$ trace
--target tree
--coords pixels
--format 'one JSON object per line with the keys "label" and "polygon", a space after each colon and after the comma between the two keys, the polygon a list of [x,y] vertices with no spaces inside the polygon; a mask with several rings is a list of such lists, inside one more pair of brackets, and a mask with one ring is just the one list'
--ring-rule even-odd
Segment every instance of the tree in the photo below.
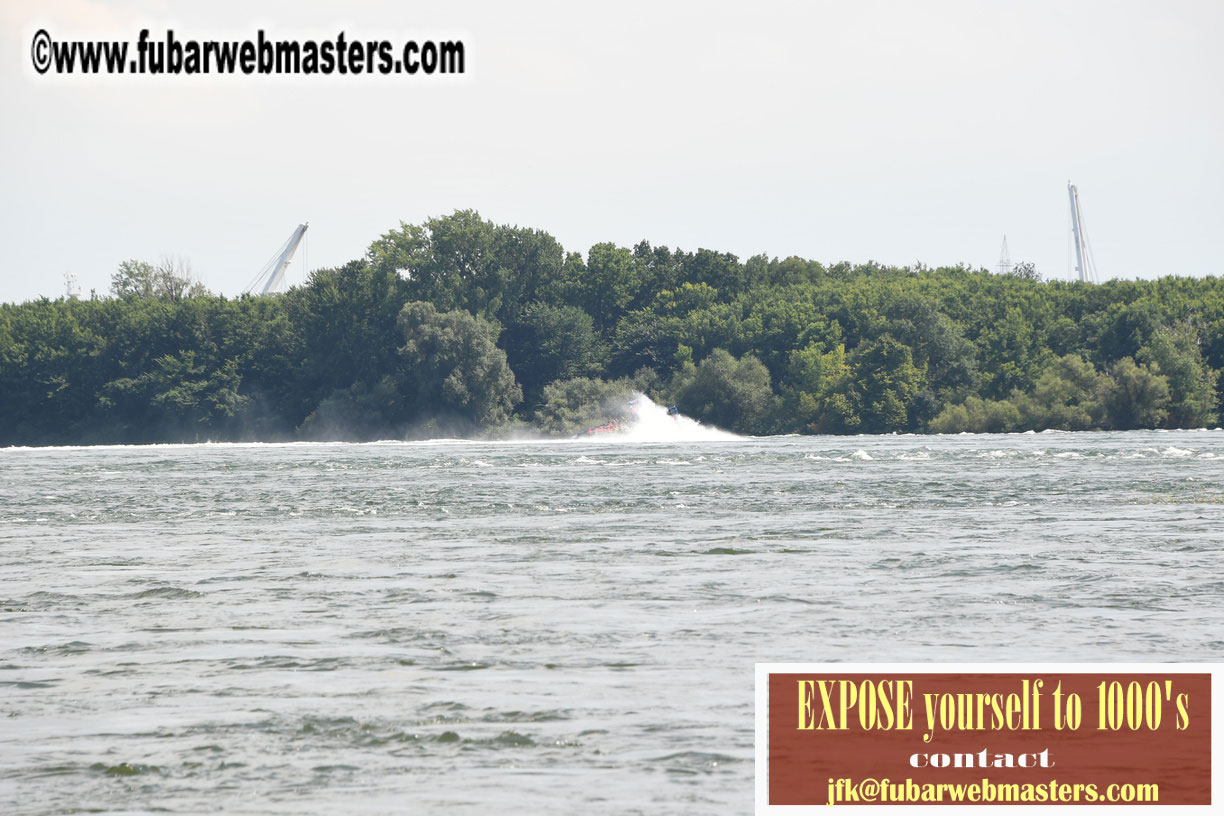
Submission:
{"label": "tree", "polygon": [[1219,380],[1219,373],[1208,366],[1201,352],[1198,332],[1188,323],[1181,323],[1172,328],[1162,328],[1153,333],[1151,340],[1137,353],[1138,360],[1156,367],[1168,380],[1170,399],[1168,409],[1167,425],[1176,428],[1199,428],[1217,421],[1216,405],[1217,401],[1216,387]]}
{"label": "tree", "polygon": [[522,398],[522,392],[507,362],[505,352],[496,346],[497,330],[489,322],[461,310],[439,312],[431,304],[417,301],[405,304],[397,322],[406,342],[398,350],[404,364],[404,382],[418,417],[435,417],[455,416],[475,425],[489,426],[505,422],[513,408]]}
{"label": "tree", "polygon": [[846,418],[857,417],[861,432],[874,433],[917,429],[911,421],[910,406],[925,384],[925,367],[915,366],[911,349],[885,332],[880,338],[857,347],[851,356],[854,378],[848,389],[849,408],[854,412]]}
{"label": "tree", "polygon": [[847,418],[845,414],[848,405],[844,395],[851,383],[851,371],[846,359],[844,345],[839,344],[829,352],[823,352],[815,343],[791,352],[785,383],[782,388],[787,413],[799,430],[817,433],[828,432],[845,427]]}
{"label": "tree", "polygon": [[123,378],[107,383],[102,389],[98,405],[105,410],[114,409],[115,419],[125,425],[133,442],[167,437],[193,441],[214,430],[219,430],[247,404],[247,398],[239,394],[241,380],[235,360],[228,360],[220,367],[211,371],[197,360],[196,351],[188,350],[175,355],[166,355],[155,360],[152,368],[133,378]]}
{"label": "tree", "polygon": [[1033,263],[1020,261],[1014,264],[1008,274],[1018,278],[1035,281],[1039,281],[1042,279],[1040,274]]}
{"label": "tree", "polygon": [[[287,438],[294,434],[365,439],[412,433],[467,433],[516,415],[555,431],[618,407],[591,401],[608,389],[636,388],[736,430],[850,433],[910,430],[1004,430],[1206,426],[1219,420],[1224,348],[1224,278],[1166,276],[1157,280],[1109,281],[1097,286],[1038,279],[1019,264],[1015,275],[995,275],[984,269],[910,267],[747,258],[706,250],[687,252],[639,243],[630,251],[608,243],[592,247],[586,260],[539,230],[490,223],[469,209],[395,229],[371,243],[367,256],[334,269],[316,270],[307,283],[275,298],[207,296],[183,261],[124,262],[113,276],[114,297],[0,304],[0,444],[77,444],[210,438]],[[521,386],[528,402],[514,407]]]}
{"label": "tree", "polygon": [[616,324],[615,335],[612,341],[608,373],[617,376],[627,375],[638,368],[645,366],[664,372],[671,372],[684,362],[691,362],[691,346],[682,352],[680,318],[660,316],[650,309],[640,309],[628,313]]}
{"label": "tree", "polygon": [[1021,424],[1020,410],[1011,402],[983,399],[975,395],[970,395],[963,404],[947,406],[931,420],[929,428],[931,432],[939,434],[970,433],[998,433],[1015,431]]}
{"label": "tree", "polygon": [[1103,400],[1109,385],[1108,379],[1096,371],[1092,364],[1079,356],[1070,354],[1057,359],[1039,378],[1030,395],[1014,395],[1012,401],[1018,404],[1024,417],[1022,424],[1029,429],[1085,430],[1099,426],[1103,419],[1105,408]]}
{"label": "tree", "polygon": [[306,417],[299,429],[300,435],[313,440],[336,440],[365,441],[400,435],[407,420],[407,412],[398,382],[393,376],[386,376],[371,386],[360,380],[348,388],[335,390]]}
{"label": "tree", "polygon": [[1003,314],[985,324],[979,340],[982,362],[984,395],[1003,399],[1014,390],[1028,391],[1035,382],[1045,358],[1044,350],[1037,335],[1033,318],[1018,306],[1005,306]]}
{"label": "tree", "polygon": [[176,302],[209,294],[207,289],[196,278],[188,262],[180,258],[167,256],[156,266],[143,261],[129,260],[121,263],[117,272],[112,275],[111,291],[114,296],[122,298],[154,298]]}
{"label": "tree", "polygon": [[459,210],[448,216],[429,219],[421,226],[404,224],[372,243],[366,256],[370,264],[381,272],[402,276],[408,298],[431,303],[440,310],[459,308],[505,324],[515,321],[524,305],[537,300],[558,303],[566,273],[563,247],[547,232],[505,225],[495,225],[472,210]]}
{"label": "tree", "polygon": [[575,302],[594,318],[596,327],[606,335],[629,307],[637,292],[641,282],[639,262],[630,251],[610,243],[601,243],[591,247],[588,254],[585,276],[576,283]]}
{"label": "tree", "polygon": [[552,382],[544,387],[540,406],[535,409],[534,418],[537,427],[551,434],[572,435],[592,426],[602,424],[613,418],[625,418],[625,406],[632,397],[634,386],[626,379],[606,381],[596,378],[579,377]]}
{"label": "tree", "polygon": [[1126,357],[1118,361],[1111,371],[1112,381],[1106,396],[1106,405],[1110,424],[1116,429],[1155,428],[1163,424],[1167,416],[1170,398],[1167,378],[1161,374],[1158,365],[1136,364],[1132,358]]}
{"label": "tree", "polygon": [[407,299],[404,282],[393,268],[357,260],[336,268],[315,270],[305,287],[294,289],[282,296],[289,320],[296,329],[301,348],[291,370],[283,375],[294,380],[298,416],[303,417],[315,409],[321,401],[358,384],[367,391],[389,374],[397,378],[401,362],[397,352],[400,338],[397,321]]}
{"label": "tree", "polygon": [[553,381],[594,375],[600,372],[604,353],[591,317],[579,308],[571,306],[557,306],[536,302],[525,307],[518,320],[503,333],[503,344],[509,364],[523,389],[525,402],[530,407],[539,403],[544,386]]}
{"label": "tree", "polygon": [[716,289],[728,295],[744,291],[746,282],[743,267],[734,254],[717,252],[709,249],[698,249],[694,254],[681,254],[682,268],[682,280],[692,283],[707,283]]}
{"label": "tree", "polygon": [[772,413],[774,400],[768,371],[760,361],[750,355],[737,359],[723,349],[716,349],[698,365],[678,374],[678,387],[674,386],[676,403],[684,413],[726,429],[748,433],[765,433],[768,429],[767,423]]}
{"label": "tree", "polygon": [[472,210],[464,210],[445,217],[430,219],[422,226],[402,224],[400,229],[389,232],[371,244],[367,254],[368,261],[374,270],[383,275],[393,274],[402,279],[407,298],[428,303],[442,310],[461,308],[489,313],[491,300],[498,299],[492,310],[500,307],[499,287],[495,282],[496,265],[493,250],[496,227]]}
{"label": "tree", "polygon": [[927,379],[930,386],[939,393],[975,386],[978,376],[976,357],[973,345],[965,339],[960,327],[929,300],[905,296],[889,309],[888,334],[912,349],[914,365],[927,367]]}

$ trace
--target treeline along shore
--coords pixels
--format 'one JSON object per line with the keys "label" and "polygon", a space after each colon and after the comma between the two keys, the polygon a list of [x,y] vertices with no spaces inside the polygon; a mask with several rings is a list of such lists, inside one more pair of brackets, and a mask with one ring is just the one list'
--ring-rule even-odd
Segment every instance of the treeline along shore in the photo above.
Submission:
{"label": "treeline along shore", "polygon": [[371,244],[364,258],[312,273],[305,284],[276,297],[215,297],[173,266],[127,261],[114,274],[110,295],[0,305],[0,444],[6,446],[244,440],[413,438],[531,432],[566,434],[607,418],[636,390],[707,423],[746,434],[804,433],[971,432],[1212,427],[1219,421],[1224,353],[1224,286],[1218,277],[1180,277],[1088,284],[1041,280],[1027,264],[1008,276],[970,269],[838,264],[658,247],[595,244],[583,258],[540,230],[492,224],[470,210],[389,231]]}

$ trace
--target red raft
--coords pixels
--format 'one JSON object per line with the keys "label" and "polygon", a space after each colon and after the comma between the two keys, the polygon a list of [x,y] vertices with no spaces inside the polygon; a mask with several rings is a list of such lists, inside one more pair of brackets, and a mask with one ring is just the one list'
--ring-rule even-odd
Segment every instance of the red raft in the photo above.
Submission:
{"label": "red raft", "polygon": [[580,436],[608,433],[618,433],[624,431],[626,427],[625,423],[618,419],[614,419],[604,424],[589,428],[576,436]]}

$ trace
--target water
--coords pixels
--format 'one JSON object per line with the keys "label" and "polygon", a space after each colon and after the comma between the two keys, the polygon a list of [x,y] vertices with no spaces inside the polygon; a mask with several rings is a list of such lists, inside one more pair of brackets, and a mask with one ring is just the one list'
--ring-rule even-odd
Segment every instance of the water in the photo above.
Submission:
{"label": "water", "polygon": [[657,442],[600,439],[559,442],[223,445],[0,450],[0,810],[11,813],[114,811],[325,813],[453,812],[742,813],[752,809],[754,661],[1215,661],[1224,656],[1224,432],[1129,433],[987,436],[798,437]]}

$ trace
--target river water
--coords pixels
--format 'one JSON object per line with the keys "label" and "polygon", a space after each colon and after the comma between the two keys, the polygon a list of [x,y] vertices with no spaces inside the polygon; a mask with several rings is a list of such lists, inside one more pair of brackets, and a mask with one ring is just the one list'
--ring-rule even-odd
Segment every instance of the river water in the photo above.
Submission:
{"label": "river water", "polygon": [[759,661],[1215,661],[1224,656],[1224,431],[951,436],[618,438],[568,441],[164,446],[0,450],[0,812],[33,814],[73,811],[311,813],[744,813],[753,803],[753,663]]}

